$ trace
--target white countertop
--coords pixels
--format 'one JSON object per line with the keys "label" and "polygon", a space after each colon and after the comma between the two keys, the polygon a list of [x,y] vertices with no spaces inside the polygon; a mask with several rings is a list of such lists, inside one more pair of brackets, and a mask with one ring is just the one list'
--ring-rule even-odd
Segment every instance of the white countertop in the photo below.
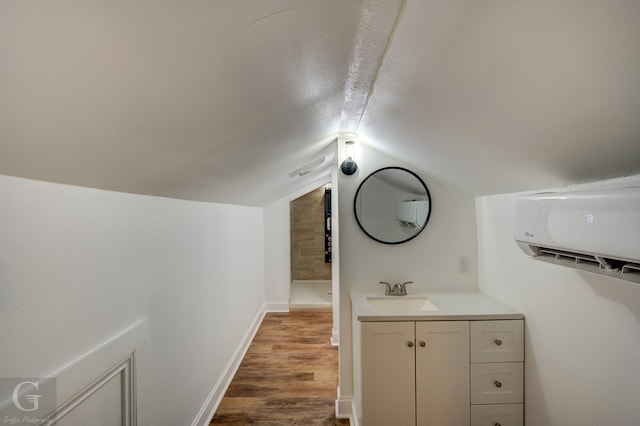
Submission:
{"label": "white countertop", "polygon": [[[353,312],[358,320],[367,322],[374,321],[426,321],[459,320],[489,320],[512,319],[523,319],[524,315],[509,306],[497,301],[481,292],[443,292],[429,291],[403,296],[384,296],[384,292],[351,292],[351,298]],[[367,297],[404,298],[427,297],[439,309],[435,311],[411,311],[407,312],[395,311],[373,311],[367,301]]]}

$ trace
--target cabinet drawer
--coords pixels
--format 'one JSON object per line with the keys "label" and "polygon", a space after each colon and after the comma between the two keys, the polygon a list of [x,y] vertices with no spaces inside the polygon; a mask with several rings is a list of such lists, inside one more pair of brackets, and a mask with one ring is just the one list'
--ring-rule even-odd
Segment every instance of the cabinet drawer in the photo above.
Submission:
{"label": "cabinet drawer", "polygon": [[471,404],[498,404],[523,403],[523,363],[519,362],[513,363],[498,363],[476,364],[471,364],[471,381],[470,385],[471,391]]}
{"label": "cabinet drawer", "polygon": [[523,426],[524,422],[524,412],[522,404],[497,404],[493,405],[475,405],[471,407],[471,426]]}
{"label": "cabinet drawer", "polygon": [[495,321],[472,321],[470,327],[471,363],[496,362],[515,362],[524,360],[524,333],[522,320],[499,320]]}

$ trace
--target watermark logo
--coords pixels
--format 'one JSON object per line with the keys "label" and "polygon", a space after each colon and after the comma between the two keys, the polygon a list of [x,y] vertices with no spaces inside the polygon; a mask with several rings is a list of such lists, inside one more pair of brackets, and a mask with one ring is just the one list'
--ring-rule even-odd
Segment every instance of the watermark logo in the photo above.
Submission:
{"label": "watermark logo", "polygon": [[47,416],[54,412],[57,403],[56,396],[56,383],[54,378],[48,378],[44,377],[40,378],[12,378],[0,377],[0,425],[9,425],[13,426],[30,425],[48,425]]}
{"label": "watermark logo", "polygon": [[24,396],[27,401],[32,404],[29,409],[23,406],[20,400],[20,395],[21,389],[23,389],[25,385],[32,385],[35,390],[39,390],[39,386],[38,382],[30,381],[23,381],[18,384],[14,389],[12,396],[12,400],[14,405],[20,410],[26,412],[31,412],[35,411],[39,409],[39,401],[42,396],[41,394],[25,394]]}

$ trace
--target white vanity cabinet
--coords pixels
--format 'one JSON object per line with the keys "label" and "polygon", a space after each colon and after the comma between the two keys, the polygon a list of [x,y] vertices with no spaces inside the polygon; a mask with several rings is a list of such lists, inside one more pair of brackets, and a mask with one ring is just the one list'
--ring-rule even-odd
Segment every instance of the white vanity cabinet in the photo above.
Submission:
{"label": "white vanity cabinet", "polygon": [[377,293],[352,292],[353,412],[360,426],[524,426],[524,316],[517,311],[479,292],[457,293],[433,293],[386,298]]}
{"label": "white vanity cabinet", "polygon": [[460,426],[469,424],[469,323],[465,321],[402,321],[398,322],[365,322],[361,324],[362,424],[368,426],[404,425],[409,426]]}

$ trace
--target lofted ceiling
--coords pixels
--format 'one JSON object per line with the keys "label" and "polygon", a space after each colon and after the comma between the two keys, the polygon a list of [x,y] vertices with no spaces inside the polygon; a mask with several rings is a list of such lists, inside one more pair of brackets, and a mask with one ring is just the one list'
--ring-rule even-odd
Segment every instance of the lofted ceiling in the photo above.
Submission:
{"label": "lofted ceiling", "polygon": [[325,176],[333,154],[331,143],[340,132],[358,132],[360,141],[477,195],[545,188],[640,173],[640,0],[500,0],[200,0],[22,1],[0,0],[0,174],[127,192],[196,200],[263,206]]}

